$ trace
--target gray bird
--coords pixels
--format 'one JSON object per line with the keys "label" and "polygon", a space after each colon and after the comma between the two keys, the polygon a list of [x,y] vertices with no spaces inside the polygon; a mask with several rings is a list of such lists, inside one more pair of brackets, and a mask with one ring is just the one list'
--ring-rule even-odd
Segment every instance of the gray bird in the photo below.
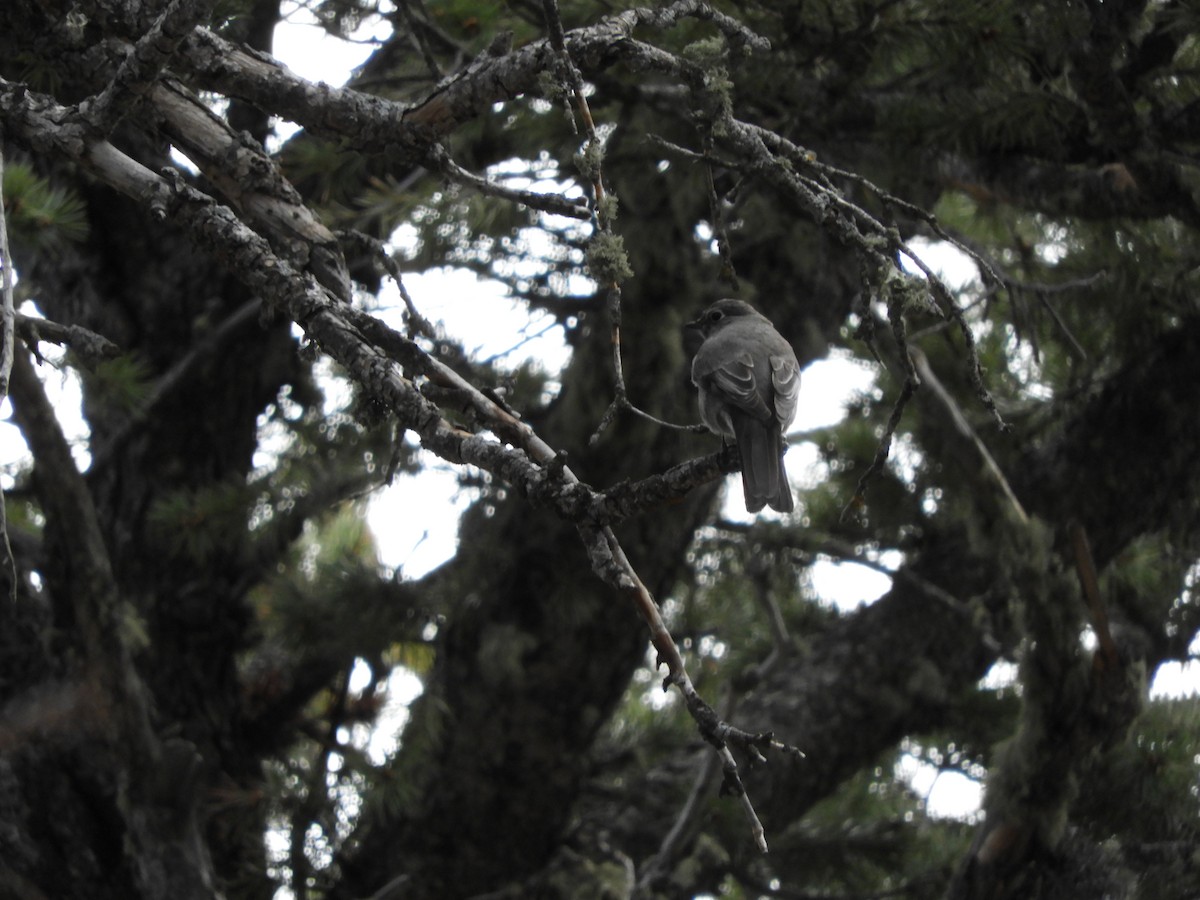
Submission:
{"label": "gray bird", "polygon": [[780,512],[790,512],[795,506],[783,462],[783,432],[796,415],[801,371],[792,348],[767,319],[746,302],[725,298],[708,307],[699,318],[685,326],[685,346],[695,350],[691,377],[698,390],[700,415],[705,425],[713,432],[735,440],[739,451],[746,508],[753,513],[767,505]]}

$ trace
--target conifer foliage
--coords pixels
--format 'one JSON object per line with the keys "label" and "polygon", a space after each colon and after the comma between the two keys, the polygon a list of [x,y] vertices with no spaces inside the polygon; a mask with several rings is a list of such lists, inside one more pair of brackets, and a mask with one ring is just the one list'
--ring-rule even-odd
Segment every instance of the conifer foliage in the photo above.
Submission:
{"label": "conifer foliage", "polygon": [[[5,472],[0,611],[0,898],[158,898],[751,897],[1190,898],[1200,883],[1200,708],[1195,693],[1169,699],[1150,685],[1196,660],[1200,577],[1200,311],[1200,15],[1179,0],[901,0],[621,0],[45,0],[0,4],[1,387],[28,453]],[[802,365],[833,358],[868,375],[840,421],[790,435],[796,513],[738,520],[721,501],[734,455],[698,429],[681,326],[725,295],[751,300],[792,341]],[[382,563],[366,506],[394,480],[431,485],[450,471],[468,504],[450,560],[426,573]],[[299,16],[371,50],[343,87],[305,80],[271,55],[278,26]],[[450,272],[474,274],[521,324],[510,352],[483,351],[429,314],[475,301]],[[983,787],[981,808],[946,817],[923,791],[929,775]],[[821,577],[873,570],[883,592],[832,605]],[[563,336],[568,361],[554,370],[521,349],[535,331]],[[446,515],[433,501],[407,505],[389,527],[420,528]],[[62,385],[79,386],[82,433],[68,424]]]}

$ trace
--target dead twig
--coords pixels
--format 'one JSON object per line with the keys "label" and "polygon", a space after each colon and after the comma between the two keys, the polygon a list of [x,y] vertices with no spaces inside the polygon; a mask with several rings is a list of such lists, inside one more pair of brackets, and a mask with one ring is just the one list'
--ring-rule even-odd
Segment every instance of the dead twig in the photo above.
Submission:
{"label": "dead twig", "polygon": [[[13,289],[12,264],[7,231],[7,220],[4,203],[3,187],[4,167],[3,140],[3,129],[0,127],[0,403],[8,396],[10,378],[14,360],[16,318]],[[3,567],[4,579],[8,581],[7,592],[11,600],[15,602],[17,582],[16,564],[8,535],[4,494],[0,490],[0,563]]]}

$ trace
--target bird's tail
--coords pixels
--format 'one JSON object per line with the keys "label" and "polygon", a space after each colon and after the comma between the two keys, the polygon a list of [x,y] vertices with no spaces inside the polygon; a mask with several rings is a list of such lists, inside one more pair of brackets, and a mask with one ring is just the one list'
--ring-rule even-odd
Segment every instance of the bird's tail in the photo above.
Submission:
{"label": "bird's tail", "polygon": [[764,422],[738,411],[732,411],[731,419],[742,465],[742,477],[746,507],[749,512],[757,512],[767,505],[780,512],[791,512],[795,505],[783,461],[783,441],[781,431],[774,420]]}

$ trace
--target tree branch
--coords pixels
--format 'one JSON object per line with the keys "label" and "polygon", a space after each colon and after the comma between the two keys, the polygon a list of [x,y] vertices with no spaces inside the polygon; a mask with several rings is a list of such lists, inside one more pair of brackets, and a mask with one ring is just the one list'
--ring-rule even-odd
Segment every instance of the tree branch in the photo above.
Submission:
{"label": "tree branch", "polygon": [[265,153],[259,144],[235,132],[225,120],[215,115],[188,89],[173,79],[153,87],[150,96],[155,112],[163,117],[162,127],[172,140],[218,188],[234,207],[242,211],[268,235],[277,251],[298,265],[308,269],[341,300],[349,303],[352,294],[347,266],[335,235],[302,200],[298,192],[283,176],[276,161]]}
{"label": "tree branch", "polygon": [[955,430],[970,443],[979,457],[986,482],[999,499],[994,505],[1003,514],[1005,510],[1020,523],[1028,523],[1029,518],[995,459],[969,423],[953,397],[937,377],[924,354],[919,348],[911,347],[909,353],[923,384],[929,388],[947,415]]}
{"label": "tree branch", "polygon": [[[525,94],[540,95],[539,74],[555,70],[558,53],[549,39],[540,39],[503,55],[482,54],[462,71],[441,82],[424,100],[410,107],[351,89],[316,85],[293,74],[269,56],[248,51],[200,27],[185,40],[180,53],[197,86],[251,102],[263,110],[290,119],[317,136],[347,141],[356,150],[390,153],[399,163],[419,163],[434,143],[498,103]],[[654,49],[630,40],[636,26],[669,28],[685,17],[711,20],[738,48],[759,51],[770,45],[727,15],[695,0],[681,0],[663,9],[639,8],[622,11],[592,25],[562,32],[563,48],[581,72],[601,71],[621,60],[650,63],[645,57]]]}
{"label": "tree branch", "polygon": [[99,94],[81,104],[80,111],[98,132],[109,134],[134,104],[147,95],[182,41],[191,33],[198,23],[209,19],[214,0],[172,0],[147,32],[132,48],[121,64],[109,85]]}
{"label": "tree branch", "polygon": [[35,345],[44,341],[68,348],[88,367],[94,367],[101,362],[115,358],[120,355],[120,348],[105,337],[81,326],[73,324],[65,325],[39,317],[16,314],[15,323],[20,336],[34,354],[39,354]]}
{"label": "tree branch", "polygon": [[72,458],[71,451],[31,364],[23,354],[14,356],[12,388],[13,414],[35,459],[35,483],[49,534],[53,535],[68,581],[62,594],[70,599],[84,642],[86,678],[97,687],[97,714],[123,766],[118,784],[118,801],[128,838],[146,861],[136,874],[147,895],[211,900],[215,895],[210,861],[197,850],[203,845],[199,835],[187,832],[197,824],[191,815],[180,817],[179,808],[189,809],[196,799],[183,775],[193,768],[197,754],[190,744],[160,742],[152,727],[148,694],[134,666],[128,639],[133,611],[121,601],[92,498]]}
{"label": "tree branch", "polygon": [[[0,124],[0,404],[8,396],[14,355],[16,319],[13,290],[13,267],[8,238],[7,219],[3,188],[4,172],[4,129]],[[0,563],[3,567],[3,579],[8,582],[6,593],[15,603],[18,574],[8,533],[6,505],[4,495],[0,490]]]}
{"label": "tree branch", "polygon": [[[0,79],[0,111],[13,123],[18,135],[36,149],[73,159],[108,184],[146,205],[155,216],[182,228],[265,302],[284,312],[371,394],[396,414],[402,425],[418,434],[424,447],[452,463],[476,465],[551,505],[563,517],[578,524],[596,575],[630,598],[649,628],[651,639],[668,671],[664,684],[677,686],[702,734],[721,754],[728,788],[740,798],[758,844],[765,852],[765,838],[727,746],[731,742],[761,757],[760,748],[785,749],[767,735],[747,733],[721,722],[698,695],[652,596],[625,555],[613,532],[590,512],[604,503],[601,497],[577,479],[560,456],[525,423],[446,366],[374,318],[337,299],[317,281],[274,253],[267,241],[212,198],[187,185],[172,169],[158,176],[91,134],[64,108]],[[444,418],[440,409],[421,393],[412,379],[418,374],[461,394],[485,423],[510,446],[459,429]],[[409,370],[409,378],[397,372],[396,360]]]}
{"label": "tree branch", "polygon": [[586,221],[592,219],[592,211],[588,206],[557,195],[510,188],[466,170],[453,161],[444,147],[438,144],[430,151],[431,167],[439,171],[448,179],[473,189],[484,195],[497,197],[544,212]]}

